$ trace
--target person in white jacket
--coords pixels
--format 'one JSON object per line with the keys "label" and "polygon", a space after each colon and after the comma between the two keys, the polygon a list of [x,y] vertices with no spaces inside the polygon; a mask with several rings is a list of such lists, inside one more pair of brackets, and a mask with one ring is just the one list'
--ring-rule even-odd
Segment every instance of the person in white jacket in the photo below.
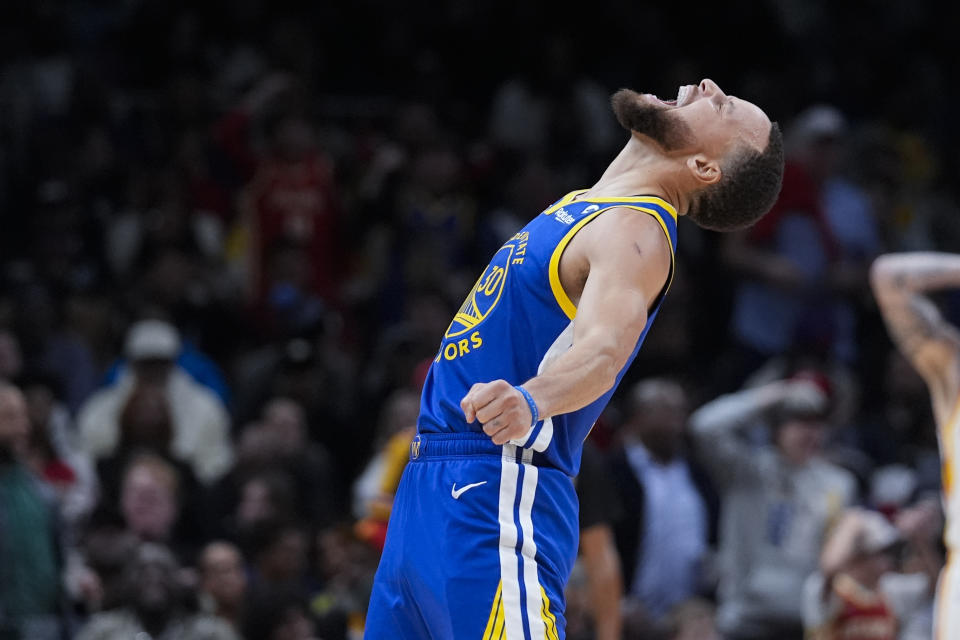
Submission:
{"label": "person in white jacket", "polygon": [[[706,466],[722,499],[719,541],[720,584],[717,623],[724,637],[734,640],[794,640],[803,638],[801,608],[804,580],[817,568],[822,541],[830,524],[854,500],[856,487],[853,475],[821,458],[828,399],[822,388],[809,380],[797,379],[773,383],[721,397],[701,407],[689,419],[702,464]],[[751,446],[746,435],[751,426],[772,427],[772,445]]]}
{"label": "person in white jacket", "polygon": [[175,363],[180,347],[180,340],[176,329],[168,323],[157,320],[143,320],[132,325],[127,333],[124,352],[131,365],[112,386],[99,390],[86,401],[78,413],[78,424],[83,444],[93,459],[107,458],[115,452],[122,439],[120,423],[123,411],[134,390],[141,387],[161,387],[165,392],[171,424],[170,455],[190,465],[198,479],[205,484],[213,483],[229,470],[233,462],[233,451],[229,433],[229,415],[219,399],[207,388],[194,381],[192,377]]}

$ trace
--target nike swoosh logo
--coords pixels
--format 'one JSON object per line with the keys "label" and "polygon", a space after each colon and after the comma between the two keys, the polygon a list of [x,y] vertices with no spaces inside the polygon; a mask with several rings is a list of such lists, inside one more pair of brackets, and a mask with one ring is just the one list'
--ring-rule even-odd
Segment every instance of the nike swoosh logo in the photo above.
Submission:
{"label": "nike swoosh logo", "polygon": [[483,481],[481,482],[475,483],[463,486],[459,489],[456,488],[456,484],[455,482],[451,490],[451,495],[454,499],[458,499],[462,494],[470,489],[474,488],[481,485],[486,484],[487,481]]}

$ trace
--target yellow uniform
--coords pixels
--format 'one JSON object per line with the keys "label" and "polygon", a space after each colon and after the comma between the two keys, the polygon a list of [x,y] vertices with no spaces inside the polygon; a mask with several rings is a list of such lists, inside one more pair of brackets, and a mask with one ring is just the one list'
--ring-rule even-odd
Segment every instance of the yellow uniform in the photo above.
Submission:
{"label": "yellow uniform", "polygon": [[959,399],[946,423],[939,426],[938,433],[942,466],[943,504],[945,519],[945,530],[944,539],[947,550],[947,562],[941,573],[938,584],[937,596],[935,640],[960,640],[960,487],[956,486],[960,473],[960,402]]}

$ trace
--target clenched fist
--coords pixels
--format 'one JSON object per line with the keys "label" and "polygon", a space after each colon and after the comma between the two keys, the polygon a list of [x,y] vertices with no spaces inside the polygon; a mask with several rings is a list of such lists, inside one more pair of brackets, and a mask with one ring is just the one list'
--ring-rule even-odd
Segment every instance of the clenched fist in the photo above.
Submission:
{"label": "clenched fist", "polygon": [[490,382],[474,384],[460,403],[468,424],[478,420],[483,426],[483,431],[498,445],[526,436],[532,427],[532,412],[523,394],[503,379]]}

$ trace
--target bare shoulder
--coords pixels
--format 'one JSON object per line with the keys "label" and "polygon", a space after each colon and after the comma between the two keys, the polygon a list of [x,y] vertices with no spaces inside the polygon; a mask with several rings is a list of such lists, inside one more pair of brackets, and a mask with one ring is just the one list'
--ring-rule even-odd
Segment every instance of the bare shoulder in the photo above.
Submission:
{"label": "bare shoulder", "polygon": [[584,227],[571,242],[571,249],[576,242],[591,262],[621,259],[620,254],[633,252],[643,257],[652,264],[661,264],[665,272],[669,269],[671,257],[671,247],[660,222],[652,215],[624,207],[618,207],[608,211]]}
{"label": "bare shoulder", "polygon": [[615,283],[644,291],[649,303],[658,295],[669,278],[672,262],[671,247],[660,223],[654,216],[624,207],[612,209],[599,216],[584,227],[574,236],[562,255],[560,266],[561,283],[572,299],[577,300],[588,277],[602,277],[611,286]]}

